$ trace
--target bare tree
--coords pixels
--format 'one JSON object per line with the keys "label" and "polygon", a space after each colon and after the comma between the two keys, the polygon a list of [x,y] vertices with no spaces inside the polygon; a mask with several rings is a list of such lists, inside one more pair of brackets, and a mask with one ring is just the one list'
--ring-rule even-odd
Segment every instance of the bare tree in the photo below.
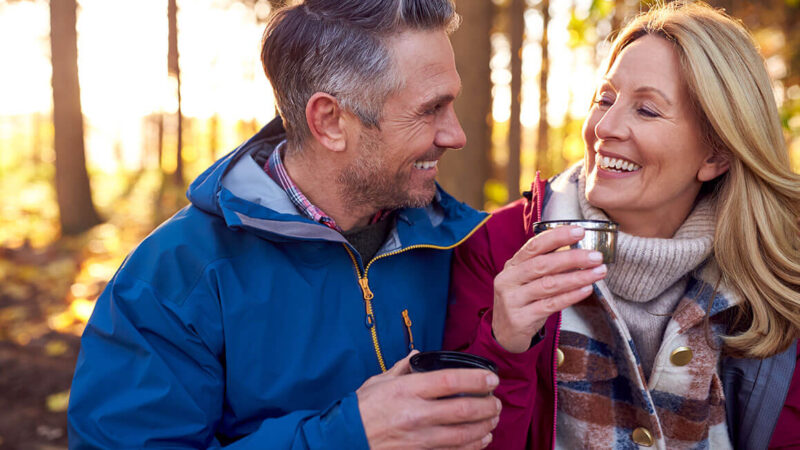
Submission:
{"label": "bare tree", "polygon": [[183,118],[182,114],[181,81],[179,59],[177,35],[177,7],[176,0],[168,0],[168,75],[176,79],[177,89],[177,136],[176,159],[176,167],[173,176],[174,185],[183,186],[184,182],[183,169]]}
{"label": "bare tree", "polygon": [[548,100],[547,89],[549,74],[548,28],[550,20],[550,14],[549,10],[550,4],[550,0],[541,0],[540,5],[540,9],[542,17],[541,58],[541,65],[539,81],[539,115],[536,164],[538,169],[546,176],[552,175],[548,157],[549,141],[548,133],[549,129],[547,109]]}
{"label": "bare tree", "polygon": [[456,112],[468,138],[468,144],[463,150],[446,153],[440,166],[439,180],[443,187],[459,199],[477,208],[484,207],[484,186],[489,177],[490,169],[491,125],[491,85],[489,63],[491,52],[490,36],[494,11],[493,2],[484,0],[459,1],[456,8],[463,19],[461,27],[452,37],[457,67],[462,80],[463,89],[461,97],[456,101]]}
{"label": "bare tree", "polygon": [[520,189],[521,149],[522,134],[521,120],[521,112],[522,62],[522,55],[524,43],[525,31],[524,16],[527,4],[525,0],[512,0],[509,11],[509,26],[511,57],[511,110],[508,139],[509,143],[509,152],[506,177],[509,200],[517,200]]}
{"label": "bare tree", "polygon": [[55,183],[62,234],[69,235],[78,234],[101,222],[93,203],[85,157],[83,121],[77,63],[77,34],[76,27],[77,5],[76,0],[50,0],[50,31],[52,69],[54,144],[56,157],[55,166]]}

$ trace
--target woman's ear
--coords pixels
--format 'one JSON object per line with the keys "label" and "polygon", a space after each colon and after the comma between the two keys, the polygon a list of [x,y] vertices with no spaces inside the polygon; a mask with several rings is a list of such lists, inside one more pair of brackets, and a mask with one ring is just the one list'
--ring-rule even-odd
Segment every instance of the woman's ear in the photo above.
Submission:
{"label": "woman's ear", "polygon": [[697,176],[698,181],[703,182],[709,181],[714,179],[728,171],[730,164],[728,157],[721,152],[713,151],[702,163],[698,171]]}
{"label": "woman's ear", "polygon": [[343,113],[344,113],[335,97],[323,92],[317,92],[311,96],[306,107],[306,118],[309,129],[313,138],[323,147],[336,152],[344,151],[346,147],[346,138],[347,134],[344,128]]}

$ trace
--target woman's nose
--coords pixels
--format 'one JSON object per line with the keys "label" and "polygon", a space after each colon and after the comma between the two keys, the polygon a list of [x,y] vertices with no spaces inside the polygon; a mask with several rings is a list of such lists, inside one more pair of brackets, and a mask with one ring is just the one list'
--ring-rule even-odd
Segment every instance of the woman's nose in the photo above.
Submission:
{"label": "woman's nose", "polygon": [[617,102],[607,108],[596,124],[594,128],[595,135],[600,139],[604,140],[617,139],[624,139],[628,137],[630,130],[622,106]]}

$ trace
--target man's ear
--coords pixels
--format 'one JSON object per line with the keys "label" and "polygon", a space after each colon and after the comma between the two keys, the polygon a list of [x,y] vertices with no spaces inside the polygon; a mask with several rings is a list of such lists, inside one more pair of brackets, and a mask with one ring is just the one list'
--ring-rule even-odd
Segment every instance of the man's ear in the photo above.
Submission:
{"label": "man's ear", "polygon": [[346,146],[346,133],[344,127],[344,113],[335,97],[323,92],[317,92],[311,96],[306,106],[306,118],[312,137],[324,147],[332,151],[340,152],[345,150]]}
{"label": "man's ear", "polygon": [[698,171],[697,176],[698,181],[703,182],[709,181],[723,174],[729,170],[730,164],[728,156],[721,152],[713,151],[703,161]]}

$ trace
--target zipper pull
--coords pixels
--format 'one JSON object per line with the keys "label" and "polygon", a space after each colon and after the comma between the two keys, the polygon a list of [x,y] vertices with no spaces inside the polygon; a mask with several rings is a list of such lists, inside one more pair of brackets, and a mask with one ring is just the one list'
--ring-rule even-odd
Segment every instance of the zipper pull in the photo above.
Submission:
{"label": "zipper pull", "polygon": [[405,325],[408,332],[409,342],[409,351],[414,350],[414,346],[413,337],[411,326],[412,326],[412,322],[409,314],[407,309],[402,311],[402,316],[404,320]]}
{"label": "zipper pull", "polygon": [[365,324],[368,329],[372,329],[375,324],[374,316],[371,305],[371,301],[374,297],[374,295],[370,289],[368,283],[368,279],[364,277],[358,280],[360,286],[362,290],[363,297],[365,301]]}
{"label": "zipper pull", "polygon": [[365,300],[370,300],[374,298],[374,295],[370,289],[368,283],[368,279],[365,277],[358,279],[359,283],[360,287],[361,287],[363,296]]}

